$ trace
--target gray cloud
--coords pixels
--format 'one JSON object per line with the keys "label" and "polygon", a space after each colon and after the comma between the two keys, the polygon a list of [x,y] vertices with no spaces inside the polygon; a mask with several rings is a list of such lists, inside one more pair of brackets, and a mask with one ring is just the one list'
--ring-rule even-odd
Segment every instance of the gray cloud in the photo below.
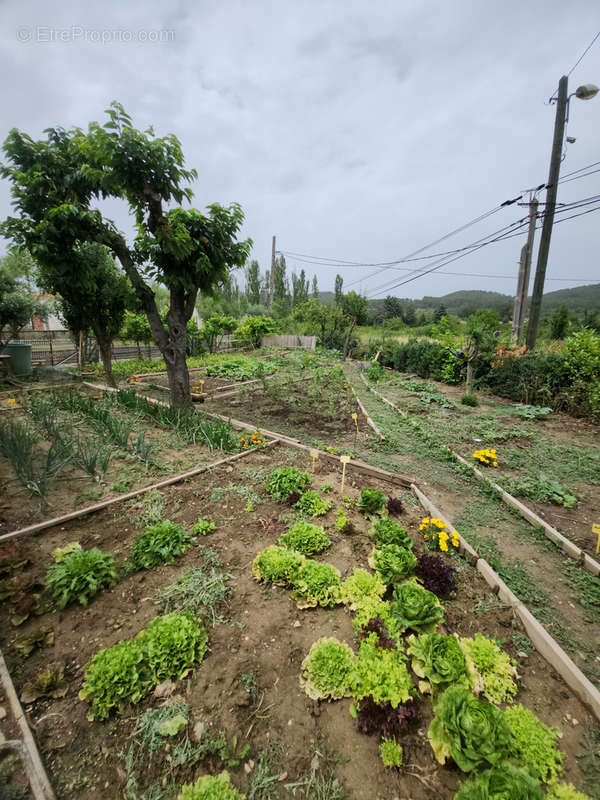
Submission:
{"label": "gray cloud", "polygon": [[[412,3],[298,0],[291,2],[224,0],[220,3],[107,2],[90,8],[68,1],[53,8],[36,0],[25,4],[10,0],[0,7],[3,43],[0,66],[6,76],[2,118],[4,133],[14,125],[38,137],[47,126],[86,126],[90,120],[99,120],[112,98],[122,102],[139,128],[153,125],[157,134],[174,133],[181,139],[188,164],[198,169],[194,205],[237,200],[247,212],[244,233],[255,240],[254,255],[266,268],[273,233],[280,249],[358,261],[388,261],[411,252],[527,188],[546,180],[555,110],[545,104],[562,73],[570,68],[594,34],[598,19],[587,0],[576,0],[567,6],[555,0],[491,5],[470,0]],[[433,275],[397,288],[399,296],[419,296],[469,288],[514,291],[520,238],[488,247],[448,267],[452,271],[515,276],[514,280]],[[547,277],[597,281],[597,219],[592,213],[555,227]],[[599,98],[587,104],[573,101],[569,131],[578,141],[568,147],[562,169],[564,173],[598,160]],[[513,206],[444,243],[444,249],[460,247],[525,215],[526,210]],[[370,293],[406,274],[392,271],[368,279],[369,270],[347,267],[342,276]],[[600,82],[600,45],[596,45],[570,79],[571,92],[579,82]],[[598,193],[599,175],[560,186],[559,201],[567,202]],[[40,27],[72,31],[72,41],[40,41]],[[318,266],[320,288],[332,288],[336,269]],[[128,230],[127,210],[115,203],[110,209],[121,226]],[[2,216],[10,212],[9,186],[0,186]],[[568,287],[569,281],[548,281],[547,289]],[[160,31],[173,33],[163,41],[148,40]],[[18,41],[20,30],[31,31],[31,41]],[[313,268],[289,259],[290,268]],[[93,40],[108,31],[105,44]]]}

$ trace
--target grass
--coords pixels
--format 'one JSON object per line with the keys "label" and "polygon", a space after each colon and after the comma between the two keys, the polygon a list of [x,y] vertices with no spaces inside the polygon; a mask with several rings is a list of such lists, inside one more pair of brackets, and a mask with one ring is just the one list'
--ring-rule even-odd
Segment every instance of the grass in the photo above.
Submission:
{"label": "grass", "polygon": [[252,772],[247,795],[248,800],[274,800],[280,796],[279,789],[280,785],[279,778],[283,771],[284,755],[283,749],[279,744],[271,743],[267,748],[258,754],[256,766]]}
{"label": "grass", "polygon": [[220,571],[213,566],[209,568],[199,567],[191,567],[187,568],[177,582],[161,590],[157,598],[157,603],[162,614],[174,611],[189,611],[202,618],[205,623],[213,626],[226,621],[220,610],[226,602],[230,592],[229,581],[233,576]]}

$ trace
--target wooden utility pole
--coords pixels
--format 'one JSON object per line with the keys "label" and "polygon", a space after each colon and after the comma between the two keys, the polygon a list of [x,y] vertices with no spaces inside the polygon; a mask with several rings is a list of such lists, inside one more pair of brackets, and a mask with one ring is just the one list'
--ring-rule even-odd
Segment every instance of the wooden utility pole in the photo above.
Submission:
{"label": "wooden utility pole", "polygon": [[530,311],[526,345],[529,350],[533,350],[536,342],[549,249],[554,217],[561,160],[568,99],[568,76],[562,76],[559,82],[555,123],[547,192],[543,225],[541,235]]}
{"label": "wooden utility pole", "polygon": [[511,343],[515,344],[521,344],[526,305],[527,301],[535,230],[537,218],[538,203],[537,198],[533,197],[529,203],[529,225],[527,243],[522,247],[521,254],[518,281],[513,314]]}
{"label": "wooden utility pole", "polygon": [[272,248],[271,263],[270,278],[269,301],[268,305],[270,309],[272,309],[274,296],[274,281],[276,245],[276,236],[272,236]]}

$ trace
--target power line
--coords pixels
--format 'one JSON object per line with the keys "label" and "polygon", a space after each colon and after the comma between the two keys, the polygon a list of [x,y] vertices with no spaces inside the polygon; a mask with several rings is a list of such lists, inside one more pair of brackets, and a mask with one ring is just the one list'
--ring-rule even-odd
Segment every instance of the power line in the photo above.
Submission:
{"label": "power line", "polygon": [[559,184],[568,183],[572,181],[587,177],[590,175],[600,172],[600,169],[595,169],[595,170],[569,178],[567,180],[561,179],[563,180],[559,180]]}
{"label": "power line", "polygon": [[562,178],[559,181],[559,183],[564,179],[583,171],[590,169],[593,167],[600,165],[600,161],[598,161],[586,166],[580,168],[569,173],[563,174]]}
{"label": "power line", "polygon": [[567,74],[567,77],[569,77],[575,69],[581,62],[586,55],[600,36],[600,30],[591,41],[591,42]]}

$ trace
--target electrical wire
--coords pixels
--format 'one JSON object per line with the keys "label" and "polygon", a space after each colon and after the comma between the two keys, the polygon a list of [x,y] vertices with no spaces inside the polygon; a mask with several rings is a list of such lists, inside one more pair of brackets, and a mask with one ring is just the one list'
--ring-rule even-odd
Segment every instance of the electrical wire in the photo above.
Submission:
{"label": "electrical wire", "polygon": [[567,72],[567,77],[569,77],[575,69],[581,62],[586,55],[600,36],[600,30],[598,32],[587,47],[568,73]]}

